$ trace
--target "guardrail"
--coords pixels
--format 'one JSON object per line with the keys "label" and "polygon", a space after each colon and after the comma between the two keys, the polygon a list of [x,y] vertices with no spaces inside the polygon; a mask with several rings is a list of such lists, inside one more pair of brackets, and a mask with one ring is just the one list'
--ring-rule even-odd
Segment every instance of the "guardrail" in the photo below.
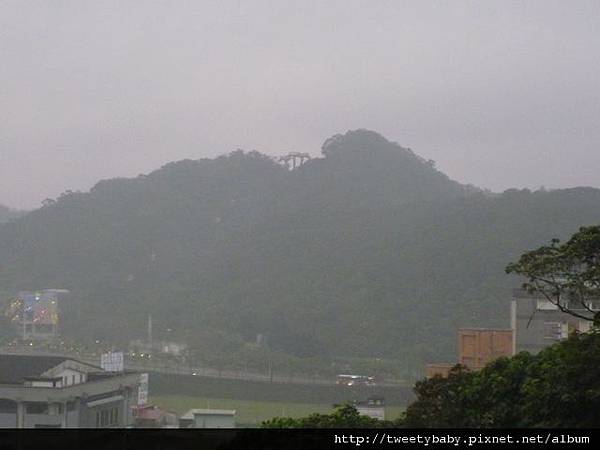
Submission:
{"label": "guardrail", "polygon": [[[145,360],[142,364],[141,360],[131,360],[126,358],[124,362],[125,369],[142,372],[152,372],[168,374],[184,375],[235,380],[312,385],[333,385],[337,384],[334,379],[290,373],[285,375],[275,372],[268,374],[242,370],[220,369],[159,362]],[[98,366],[100,365],[100,354],[88,354],[45,351],[37,349],[17,348],[0,348],[0,352],[4,353],[67,357]],[[379,386],[402,386],[406,384],[399,381],[387,380],[376,384]]]}

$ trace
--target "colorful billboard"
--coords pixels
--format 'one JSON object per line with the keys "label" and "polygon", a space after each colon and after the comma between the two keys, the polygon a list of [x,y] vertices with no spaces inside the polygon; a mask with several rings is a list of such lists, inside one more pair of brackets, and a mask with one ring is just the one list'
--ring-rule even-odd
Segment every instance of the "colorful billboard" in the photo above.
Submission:
{"label": "colorful billboard", "polygon": [[19,296],[22,301],[23,309],[23,316],[26,322],[43,325],[58,325],[58,296],[56,292],[50,291],[42,291],[40,292],[21,292]]}

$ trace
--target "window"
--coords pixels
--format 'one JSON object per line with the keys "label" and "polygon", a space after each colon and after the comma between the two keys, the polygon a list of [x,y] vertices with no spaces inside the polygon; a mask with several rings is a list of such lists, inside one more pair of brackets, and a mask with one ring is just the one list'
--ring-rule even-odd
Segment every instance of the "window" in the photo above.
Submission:
{"label": "window", "polygon": [[74,384],[72,385],[76,384],[76,380],[75,379],[76,375],[74,373],[72,376],[72,383],[70,384]]}
{"label": "window", "polygon": [[14,401],[7,399],[0,399],[0,413],[16,413],[17,411],[17,403]]}
{"label": "window", "polygon": [[115,408],[112,408],[110,412],[110,422],[109,420],[110,425],[117,425],[118,421],[118,410],[115,406]]}
{"label": "window", "polygon": [[548,300],[544,299],[538,299],[537,302],[537,309],[540,310],[557,310],[558,308],[557,306]]}
{"label": "window", "polygon": [[119,425],[119,407],[112,407],[114,408],[101,410],[96,412],[96,427],[99,428],[106,427],[115,426]]}
{"label": "window", "polygon": [[581,320],[578,325],[577,327],[578,331],[582,333],[586,333],[590,331],[591,329],[592,322],[591,321]]}
{"label": "window", "polygon": [[594,311],[599,311],[600,309],[600,300],[590,300],[586,301],[586,306],[590,309]]}
{"label": "window", "polygon": [[568,324],[565,322],[544,322],[544,338],[554,340],[562,340],[568,338]]}
{"label": "window", "polygon": [[29,402],[27,403],[26,404],[26,410],[27,414],[48,414],[48,403],[42,402]]}

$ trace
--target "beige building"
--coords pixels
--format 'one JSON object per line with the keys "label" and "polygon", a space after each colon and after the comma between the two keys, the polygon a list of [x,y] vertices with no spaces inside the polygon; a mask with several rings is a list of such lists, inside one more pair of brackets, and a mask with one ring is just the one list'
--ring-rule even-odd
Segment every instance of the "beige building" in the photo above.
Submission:
{"label": "beige building", "polygon": [[513,355],[513,330],[509,329],[466,328],[462,328],[458,330],[458,363],[471,369],[480,369],[490,362],[500,357],[505,356],[509,357]]}
{"label": "beige building", "polygon": [[458,331],[458,361],[455,363],[440,363],[428,364],[426,367],[426,377],[431,378],[438,376],[446,377],[452,368],[457,364],[464,366],[472,370],[478,370],[482,368],[490,362],[500,357],[504,356],[511,357],[514,353],[514,333],[512,329],[467,328],[460,328]]}

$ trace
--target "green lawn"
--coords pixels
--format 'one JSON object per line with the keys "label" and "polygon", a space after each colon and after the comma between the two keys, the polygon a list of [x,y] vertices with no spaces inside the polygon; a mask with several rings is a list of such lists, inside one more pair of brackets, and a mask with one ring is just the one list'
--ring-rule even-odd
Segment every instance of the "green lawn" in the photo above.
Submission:
{"label": "green lawn", "polygon": [[[293,417],[303,417],[315,413],[329,413],[332,409],[332,405],[323,404],[270,402],[228,399],[220,399],[173,395],[164,395],[162,396],[152,396],[149,401],[166,410],[175,412],[180,415],[194,408],[233,409],[237,410],[236,421],[239,425],[259,426],[262,421],[278,416]],[[404,408],[398,407],[386,407],[386,415],[390,420],[397,417]]]}

